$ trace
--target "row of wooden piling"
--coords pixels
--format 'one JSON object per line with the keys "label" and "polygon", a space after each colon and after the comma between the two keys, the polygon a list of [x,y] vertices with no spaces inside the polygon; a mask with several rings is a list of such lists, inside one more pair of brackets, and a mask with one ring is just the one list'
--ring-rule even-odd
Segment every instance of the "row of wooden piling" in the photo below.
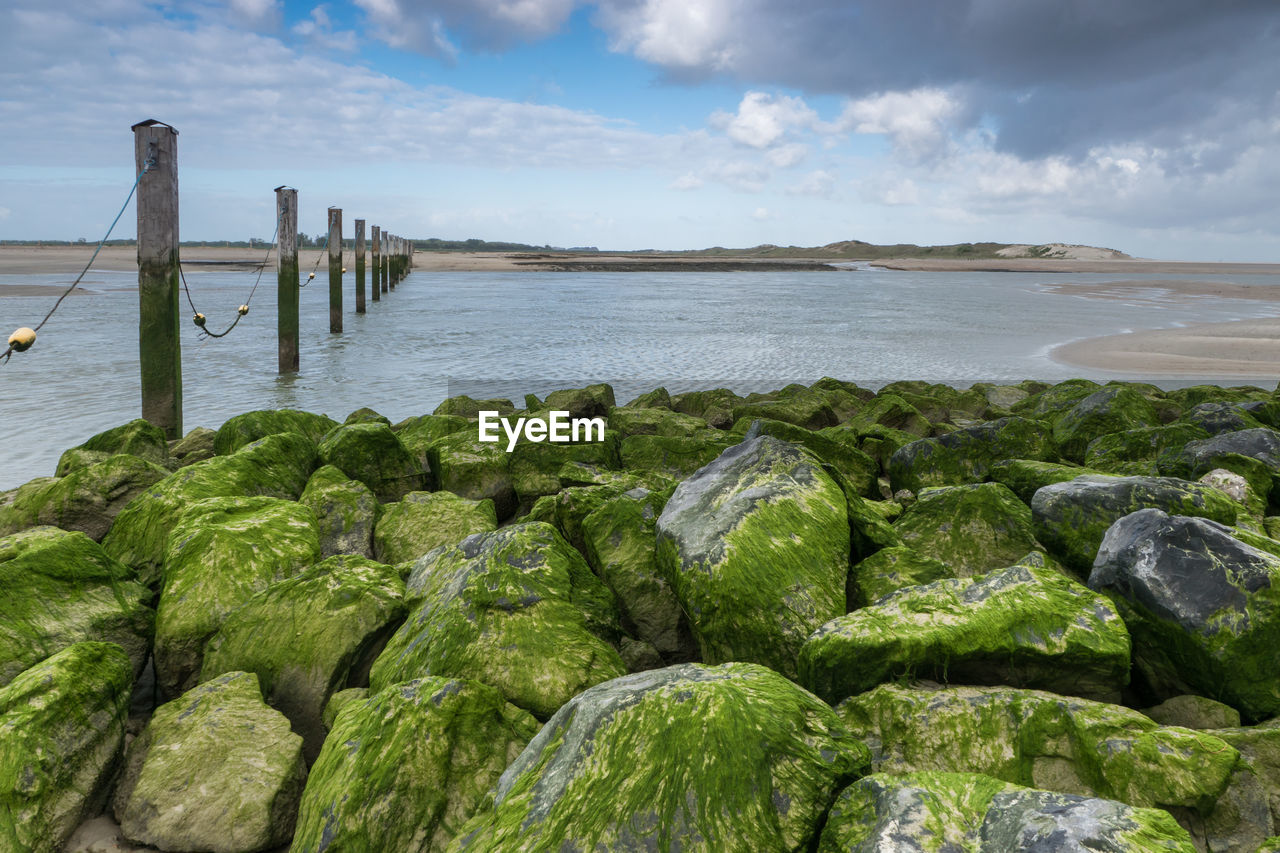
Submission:
{"label": "row of wooden piling", "polygon": [[[166,124],[151,120],[134,125],[136,167],[139,175],[137,190],[139,293],[139,340],[142,416],[174,438],[182,436],[182,387],[179,302],[180,268],[178,214],[177,130]],[[301,283],[298,257],[297,190],[283,185],[276,188],[277,234],[278,372],[283,375],[299,371],[299,300]],[[356,218],[354,244],[356,313],[366,313],[366,271],[371,275],[370,290],[373,302],[394,289],[413,267],[413,243],[409,240],[372,225],[366,253],[365,220]],[[330,333],[343,332],[343,242],[342,209],[331,206],[328,211],[328,236]]]}

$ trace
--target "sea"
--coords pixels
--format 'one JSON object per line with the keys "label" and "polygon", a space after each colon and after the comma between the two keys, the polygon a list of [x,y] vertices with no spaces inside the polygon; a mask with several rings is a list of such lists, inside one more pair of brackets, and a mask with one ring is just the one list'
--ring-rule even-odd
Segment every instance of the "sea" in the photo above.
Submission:
{"label": "sea", "polygon": [[[354,272],[344,278],[343,332],[330,333],[327,272],[301,291],[300,372],[278,376],[274,269],[262,277],[243,321],[224,338],[201,337],[183,295],[183,428],[217,427],[232,415],[260,408],[295,408],[327,414],[340,421],[355,408],[370,407],[394,421],[430,412],[447,396],[505,397],[522,406],[524,396],[603,381],[613,385],[619,404],[660,386],[673,392],[726,386],[743,394],[831,376],[874,388],[898,379],[920,379],[963,387],[979,381],[1059,380],[1072,377],[1154,380],[1165,387],[1209,381],[1243,384],[1238,377],[1155,377],[1081,368],[1056,362],[1049,353],[1060,344],[1096,336],[1209,322],[1280,316],[1280,304],[1252,299],[1188,298],[1157,286],[1166,281],[1228,282],[1252,286],[1280,285],[1280,276],[1209,276],[891,271],[853,263],[836,272],[413,272],[394,290],[355,314]],[[53,472],[62,451],[140,414],[136,274],[91,271],[43,328],[34,347],[0,366],[0,491]],[[185,272],[191,300],[215,331],[224,329],[250,295],[257,273],[213,268]],[[38,324],[73,276],[0,274],[0,330]],[[1101,283],[1150,279],[1154,287],[1108,299],[1058,292],[1066,283]]]}

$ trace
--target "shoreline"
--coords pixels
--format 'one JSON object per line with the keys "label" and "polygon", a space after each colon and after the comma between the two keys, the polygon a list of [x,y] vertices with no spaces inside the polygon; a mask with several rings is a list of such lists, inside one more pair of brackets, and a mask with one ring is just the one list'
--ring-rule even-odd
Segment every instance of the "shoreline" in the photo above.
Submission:
{"label": "shoreline", "polygon": [[1118,375],[1166,375],[1172,377],[1237,377],[1243,379],[1280,379],[1280,318],[1262,318],[1219,323],[1199,324],[1177,328],[1146,330],[1123,334],[1094,337],[1059,345],[1050,351],[1049,357],[1062,364],[1112,372]]}

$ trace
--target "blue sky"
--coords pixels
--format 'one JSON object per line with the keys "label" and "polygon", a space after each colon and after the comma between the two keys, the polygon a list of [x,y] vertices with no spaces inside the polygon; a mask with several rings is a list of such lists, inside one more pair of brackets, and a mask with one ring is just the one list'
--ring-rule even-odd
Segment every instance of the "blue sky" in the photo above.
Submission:
{"label": "blue sky", "polygon": [[363,0],[319,4],[290,0],[9,0],[0,20],[0,238],[97,238],[118,208],[133,178],[130,124],[153,117],[178,127],[184,239],[269,237],[275,185],[299,188],[301,231],[319,232],[329,205],[404,235],[625,249],[822,244],[851,238],[875,242],[1058,241],[1112,246],[1143,257],[1280,261],[1280,14],[1273,0],[1126,0],[663,0]]}

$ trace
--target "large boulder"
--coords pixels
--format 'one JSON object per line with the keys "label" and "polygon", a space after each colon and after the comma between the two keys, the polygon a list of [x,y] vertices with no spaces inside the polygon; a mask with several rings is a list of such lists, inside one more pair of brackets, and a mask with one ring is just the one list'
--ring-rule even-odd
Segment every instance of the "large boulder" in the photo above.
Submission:
{"label": "large boulder", "polygon": [[[1213,733],[1166,726],[1128,708],[1045,692],[1004,687],[909,687],[887,684],[843,701],[837,710],[848,726],[872,748],[875,771],[896,774],[919,772],[976,772],[1011,783],[1063,793],[1102,797],[1137,807],[1160,808],[1189,816],[1199,843],[1214,839],[1211,850],[1252,850],[1273,828],[1266,801],[1254,779],[1239,777],[1241,753]],[[1254,806],[1243,814],[1234,806],[1240,793]]]}
{"label": "large boulder", "polygon": [[127,839],[171,851],[209,851],[213,853],[251,853],[287,843],[292,835],[306,774],[301,738],[290,731],[288,719],[262,702],[256,675],[236,671],[200,685],[157,709],[142,733],[129,747],[125,767],[113,800],[115,815]]}
{"label": "large boulder", "polygon": [[157,682],[164,696],[173,698],[194,685],[201,667],[205,643],[220,628],[226,617],[257,593],[321,560],[314,513],[297,503],[276,498],[214,498],[191,504],[172,531],[165,563],[165,577],[157,610],[154,658]]}
{"label": "large boulder", "polygon": [[726,429],[732,425],[736,419],[733,414],[733,408],[744,400],[726,387],[707,390],[691,391],[670,396],[669,401],[672,410],[705,419],[711,427]]}
{"label": "large boulder", "polygon": [[331,557],[297,575],[274,584],[257,593],[229,615],[205,646],[200,681],[209,681],[226,672],[241,671],[256,674],[266,703],[284,713],[304,742],[307,758],[314,761],[326,734],[322,716],[328,700],[341,689],[366,683],[369,666],[404,616],[404,583],[395,569],[360,557]]}
{"label": "large boulder", "polygon": [[1149,399],[1138,391],[1123,385],[1106,387],[1081,400],[1055,420],[1053,431],[1053,438],[1064,458],[1079,462],[1083,461],[1089,443],[1100,436],[1145,427],[1159,426],[1161,421],[1158,411]]}
{"label": "large boulder", "polygon": [[879,550],[857,563],[850,572],[848,603],[851,610],[877,601],[885,596],[905,587],[927,584],[937,580],[957,577],[952,568],[937,558],[922,554],[913,548],[905,545],[895,545]]}
{"label": "large boulder", "polygon": [[908,434],[917,438],[928,436],[933,430],[932,424],[920,411],[898,395],[882,391],[845,422],[852,428],[862,432],[878,427],[884,428]]}
{"label": "large boulder", "polygon": [[381,507],[373,536],[374,556],[383,563],[394,564],[413,561],[437,547],[456,543],[472,534],[497,529],[497,519],[493,503],[489,500],[472,501],[449,492],[410,492],[397,502],[385,504]]}
{"label": "large boulder", "polygon": [[608,427],[623,438],[633,435],[691,436],[704,433],[710,428],[706,421],[700,418],[675,412],[667,408],[648,408],[629,405],[624,407],[613,407],[608,414]]}
{"label": "large boulder", "polygon": [[1011,412],[1026,418],[1054,420],[1083,400],[1103,388],[1097,382],[1085,379],[1070,379],[1048,387],[1041,386],[1029,396],[1009,406]]}
{"label": "large boulder", "polygon": [[426,488],[427,479],[421,460],[410,453],[388,425],[378,422],[366,422],[341,426],[329,433],[318,446],[321,461],[337,468],[349,477],[365,484],[381,502],[397,501],[406,494]]}
{"label": "large boulder", "polygon": [[474,428],[448,434],[429,445],[426,452],[431,469],[441,489],[472,500],[490,499],[493,503],[499,520],[507,520],[517,511],[518,503],[510,469],[510,456],[501,443],[480,442]]}
{"label": "large boulder", "polygon": [[[561,488],[559,472],[565,464],[574,462],[585,463],[605,469],[618,469],[620,464],[618,435],[606,430],[602,440],[571,443],[535,442],[521,439],[510,453],[510,470],[513,487],[522,505],[530,505],[540,496],[557,494]],[[546,420],[546,412],[529,415],[531,419]]]}
{"label": "large boulder", "polygon": [[1031,503],[1036,536],[1052,554],[1070,568],[1082,573],[1090,571],[1104,535],[1111,525],[1124,516],[1143,508],[1156,508],[1177,515],[1203,517],[1229,524],[1236,521],[1238,505],[1222,492],[1208,485],[1172,478],[1129,476],[1083,475],[1071,480],[1045,486],[1036,492]]}
{"label": "large boulder", "polygon": [[[1194,425],[1213,435],[1242,430],[1258,428],[1272,425],[1266,424],[1240,403],[1220,401],[1207,401],[1196,405],[1182,415],[1182,420],[1186,423]],[[1273,409],[1274,403],[1255,403],[1254,406],[1266,406]]]}
{"label": "large boulder", "polygon": [[134,676],[141,672],[149,654],[155,614],[149,605],[152,593],[137,582],[133,571],[106,554],[101,547],[81,533],[38,526],[0,539],[0,589],[4,589],[4,602],[0,607],[0,686],[11,681],[23,671],[70,645],[92,640],[115,643],[128,655]]}
{"label": "large boulder", "polygon": [[573,698],[544,727],[500,779],[492,808],[475,817],[460,837],[457,850],[805,850],[813,843],[832,795],[848,779],[865,768],[869,757],[865,747],[846,733],[832,709],[776,673],[761,666],[739,663],[710,667],[689,663],[627,676],[595,686]]}
{"label": "large boulder", "polygon": [[831,704],[893,679],[916,676],[976,684],[1011,684],[1113,701],[1128,680],[1130,644],[1124,623],[1106,598],[1050,569],[1019,565],[976,578],[943,580],[922,586],[906,587],[868,606],[828,622],[812,634],[801,651],[799,661],[800,682]]}
{"label": "large boulder", "polygon": [[949,568],[955,577],[968,577],[1011,565],[1030,551],[1039,549],[1029,508],[1008,488],[996,482],[926,489],[893,525],[904,544],[916,550],[919,554],[939,560]]}
{"label": "large boulder", "polygon": [[408,585],[409,598],[417,604],[372,667],[370,686],[375,693],[394,683],[428,675],[474,679],[499,688],[507,700],[545,719],[575,694],[592,685],[626,672],[621,658],[604,636],[612,640],[618,633],[616,606],[610,593],[578,553],[547,523],[515,524],[490,533],[475,534],[457,544],[432,551],[416,563]]}
{"label": "large boulder", "polygon": [[1168,813],[1155,809],[1130,807],[1115,801],[1023,788],[975,773],[920,772],[900,775],[878,773],[862,778],[843,790],[833,805],[817,849],[821,853],[991,853],[1013,851],[1056,853],[1158,853],[1195,853],[1193,841]]}
{"label": "large boulder", "polygon": [[1274,486],[1280,482],[1280,432],[1265,427],[1225,433],[1200,440],[1188,442],[1179,452],[1167,454],[1159,460],[1161,473],[1195,479],[1212,470],[1222,468],[1246,477],[1259,496],[1265,499],[1273,492],[1280,493]]}
{"label": "large boulder", "polygon": [[842,476],[859,495],[867,497],[877,496],[879,467],[876,461],[858,447],[858,437],[856,431],[845,429],[830,429],[813,431],[784,422],[760,418],[745,418],[734,424],[733,433],[751,438],[764,434],[805,447]]}
{"label": "large boulder", "polygon": [[230,418],[218,428],[214,441],[214,450],[217,455],[228,455],[266,436],[285,433],[290,433],[304,437],[314,448],[328,432],[338,426],[337,422],[327,416],[291,409],[250,411]]}
{"label": "large boulder", "polygon": [[619,604],[622,628],[629,634],[652,645],[660,654],[673,660],[691,660],[696,654],[696,647],[679,603],[669,583],[658,570],[656,560],[656,522],[666,502],[666,495],[642,489],[634,489],[607,500],[584,519],[582,525],[586,556],[592,568],[614,593]]}
{"label": "large boulder", "polygon": [[987,479],[994,464],[1002,460],[1017,459],[1052,461],[1056,459],[1056,453],[1048,430],[1043,423],[1016,417],[1007,417],[960,429],[935,438],[922,438],[898,449],[889,460],[888,472],[893,490],[907,489],[916,492],[929,487],[979,483]]}
{"label": "large boulder", "polygon": [[799,386],[793,392],[774,398],[743,402],[733,407],[733,419],[737,421],[746,418],[761,418],[784,422],[811,430],[837,425],[839,420],[824,394]]}
{"label": "large boulder", "polygon": [[481,808],[489,791],[540,728],[532,715],[504,701],[499,691],[479,682],[426,677],[393,685],[374,696],[346,703],[335,719],[332,732],[308,777],[291,849],[295,853],[332,850],[443,851],[465,822]]}
{"label": "large boulder", "polygon": [[1198,692],[1236,707],[1246,719],[1259,720],[1280,712],[1280,594],[1280,558],[1237,540],[1230,528],[1206,519],[1174,516],[1148,508],[1123,517],[1107,531],[1089,579],[1090,588],[1108,593],[1117,605],[1133,636],[1135,665],[1158,695]]}
{"label": "large boulder", "polygon": [[168,476],[170,472],[156,464],[131,455],[117,454],[72,471],[65,476],[51,480],[43,479],[18,489],[9,505],[0,508],[0,536],[31,526],[48,525],[83,532],[95,541],[101,541],[122,509],[135,497],[157,482]]}
{"label": "large boulder", "polygon": [[214,497],[265,496],[294,500],[301,494],[315,466],[316,454],[314,444],[305,436],[294,433],[272,434],[245,446],[228,456],[218,456],[180,469],[139,495],[120,512],[103,542],[104,549],[115,558],[139,571],[141,581],[152,587],[160,581],[160,568],[168,548],[169,535],[183,512],[195,501]]}
{"label": "large boulder", "polygon": [[989,470],[989,480],[1005,485],[1023,502],[1030,505],[1036,491],[1047,485],[1071,480],[1086,474],[1102,473],[1075,465],[1032,460],[1013,459],[996,462]]}
{"label": "large boulder", "polygon": [[627,471],[655,472],[679,479],[684,479],[716,459],[725,449],[738,442],[738,436],[709,429],[691,436],[674,436],[641,434],[629,436],[622,440],[619,447],[620,464]]}
{"label": "large boulder", "polygon": [[794,677],[796,656],[809,633],[844,612],[850,549],[848,510],[843,491],[812,454],[800,447],[763,435],[731,448],[677,487],[657,521],[659,571],[667,578],[688,618],[705,663],[742,660],[760,663]]}
{"label": "large boulder", "polygon": [[96,815],[105,801],[123,744],[133,681],[130,660],[114,643],[84,642],[67,647],[40,662],[0,688],[0,849],[17,853],[58,853],[82,820]]}
{"label": "large boulder", "polygon": [[139,418],[95,435],[80,445],[65,452],[60,459],[56,471],[56,476],[63,477],[80,467],[98,460],[95,455],[100,454],[102,459],[119,454],[127,454],[164,468],[170,467],[171,461],[169,447],[164,431],[143,419]]}
{"label": "large boulder", "polygon": [[299,503],[311,509],[316,514],[322,555],[327,557],[344,554],[373,557],[373,536],[379,508],[378,502],[372,491],[363,483],[349,478],[333,465],[323,465],[313,473],[299,499]]}
{"label": "large boulder", "polygon": [[1094,470],[1111,474],[1155,476],[1159,474],[1158,459],[1170,451],[1176,451],[1190,442],[1208,437],[1208,433],[1197,425],[1184,423],[1176,423],[1163,426],[1144,427],[1098,436],[1087,445],[1083,460],[1085,465]]}

